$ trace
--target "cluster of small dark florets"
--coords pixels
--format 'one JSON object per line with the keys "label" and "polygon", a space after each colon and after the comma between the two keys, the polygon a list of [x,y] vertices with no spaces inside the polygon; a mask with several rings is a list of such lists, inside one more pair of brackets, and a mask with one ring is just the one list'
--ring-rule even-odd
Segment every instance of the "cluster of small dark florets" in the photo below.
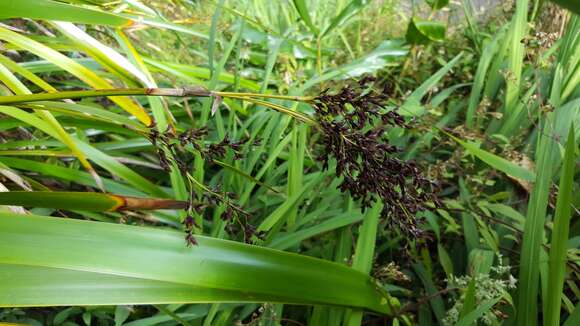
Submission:
{"label": "cluster of small dark florets", "polygon": [[418,225],[420,221],[416,216],[418,212],[427,209],[431,203],[438,203],[434,191],[434,184],[423,175],[415,163],[400,160],[395,155],[399,150],[389,143],[387,133],[392,127],[411,128],[404,118],[394,110],[384,108],[389,96],[383,92],[378,92],[370,87],[374,79],[367,77],[354,86],[345,86],[337,94],[331,94],[326,91],[314,101],[317,120],[321,128],[324,149],[318,158],[327,169],[332,158],[336,159],[336,175],[344,179],[339,186],[341,191],[349,193],[355,200],[359,200],[363,209],[371,207],[379,199],[384,205],[380,216],[390,227],[394,227],[407,236],[421,236],[421,230]]}
{"label": "cluster of small dark florets", "polygon": [[[208,164],[224,158],[230,150],[233,154],[235,160],[242,158],[243,145],[259,146],[259,140],[250,143],[248,139],[233,141],[227,135],[218,143],[207,143],[205,139],[208,133],[207,128],[192,128],[178,134],[170,127],[166,132],[161,133],[154,129],[150,131],[148,138],[154,146],[162,168],[169,172],[174,164],[180,170],[183,175],[190,175],[194,168],[192,163],[197,152]],[[253,236],[260,238],[264,235],[256,231],[256,228],[248,222],[249,214],[240,207],[235,204],[235,194],[208,188],[210,191],[205,191],[199,200],[194,190],[189,188],[190,195],[189,204],[186,209],[187,215],[183,221],[184,228],[186,232],[185,240],[188,245],[193,245],[197,244],[194,234],[194,229],[198,227],[193,216],[195,214],[203,216],[206,208],[216,209],[221,205],[224,210],[220,217],[226,223],[226,231],[236,235],[242,229],[244,241],[250,243]]]}
{"label": "cluster of small dark florets", "polygon": [[[227,134],[220,142],[206,144],[205,137],[208,133],[207,127],[201,128],[192,128],[178,134],[171,128],[168,128],[166,132],[160,133],[156,130],[152,130],[149,135],[150,140],[154,146],[160,162],[160,166],[166,171],[170,171],[171,162],[175,163],[183,174],[191,168],[191,163],[194,159],[195,153],[199,153],[204,160],[210,163],[217,159],[225,158],[228,150],[232,150],[234,160],[242,159],[242,147],[250,142],[248,138],[237,141],[231,140]],[[259,145],[259,140],[256,140],[249,145],[255,146]]]}

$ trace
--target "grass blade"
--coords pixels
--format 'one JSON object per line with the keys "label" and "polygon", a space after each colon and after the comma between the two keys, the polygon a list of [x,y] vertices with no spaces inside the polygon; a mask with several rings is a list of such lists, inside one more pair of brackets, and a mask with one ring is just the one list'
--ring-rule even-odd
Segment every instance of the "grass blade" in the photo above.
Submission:
{"label": "grass blade", "polygon": [[[517,324],[522,326],[527,325],[537,325],[537,319],[539,272],[539,258],[543,236],[546,213],[554,165],[553,155],[557,145],[553,143],[551,136],[551,129],[545,127],[539,142],[539,146],[537,150],[537,169],[538,173],[531,196],[528,203],[528,211],[524,227],[524,231],[521,252],[519,278],[517,314]],[[550,122],[550,117],[545,120]]]}
{"label": "grass blade", "polygon": [[[282,302],[305,304],[328,304],[366,308],[384,313],[389,311],[368,276],[342,265],[308,257],[227,241],[198,236],[198,246],[191,248],[186,247],[181,233],[141,227],[38,216],[24,216],[13,214],[0,214],[0,264],[45,268],[58,268],[66,271],[96,273],[105,276],[120,276],[128,278],[172,283],[185,289],[193,286],[221,292],[226,291],[232,294],[228,300],[223,296],[206,297],[199,301]],[[3,278],[0,294],[0,306],[22,305],[26,300],[30,306],[47,304],[38,298],[14,297],[17,276],[13,275],[15,280]],[[49,298],[52,304],[67,304],[73,299],[69,296],[60,295]],[[184,290],[191,296],[196,292]],[[96,304],[90,301],[83,304]]]}
{"label": "grass blade", "polygon": [[76,23],[87,24],[104,25],[116,27],[123,26],[128,26],[132,24],[132,20],[123,17],[115,14],[94,9],[67,4],[50,0],[4,0],[0,2],[0,19],[13,18],[23,18],[52,20],[67,21]]}
{"label": "grass blade", "polygon": [[468,142],[464,142],[460,140],[456,137],[448,133],[446,133],[448,136],[457,142],[462,146],[471,154],[477,157],[492,167],[505,173],[515,178],[516,178],[528,181],[535,181],[535,174],[531,171],[505,159],[494,154],[488,152],[479,148],[476,144]]}
{"label": "grass blade", "polygon": [[425,108],[421,106],[421,100],[427,93],[431,89],[436,86],[443,77],[454,67],[462,56],[462,53],[459,54],[449,61],[446,65],[441,68],[429,78],[426,80],[409,95],[403,104],[400,110],[402,115],[406,115],[410,116],[421,115],[425,113]]}
{"label": "grass blade", "polygon": [[[359,235],[356,246],[355,253],[353,260],[352,268],[365,274],[369,274],[371,270],[373,260],[380,213],[382,209],[382,203],[375,203],[373,207],[366,213],[362,224],[359,229]],[[358,310],[354,310],[346,314],[345,323],[343,324],[351,326],[360,325],[362,320],[362,311]]]}
{"label": "grass blade", "polygon": [[47,192],[45,191],[35,192],[10,191],[12,192],[0,192],[0,205],[11,205],[31,207],[39,207],[72,210],[101,211],[136,210],[165,209],[185,209],[188,204],[184,201],[179,201],[162,199],[146,198],[129,197],[117,195],[88,192]]}
{"label": "grass blade", "polygon": [[293,2],[301,18],[306,25],[314,35],[319,35],[319,32],[320,33],[318,29],[314,24],[310,16],[308,6],[306,3],[306,0],[293,0]]}
{"label": "grass blade", "polygon": [[516,11],[514,16],[510,25],[511,36],[510,40],[511,44],[509,55],[508,69],[509,73],[506,79],[505,111],[508,116],[512,113],[513,108],[517,105],[517,101],[520,93],[520,82],[521,78],[524,54],[524,46],[522,40],[526,34],[527,28],[527,24],[528,0],[521,0],[516,3]]}
{"label": "grass blade", "polygon": [[485,47],[480,58],[475,75],[466,113],[466,124],[469,129],[474,127],[476,120],[475,112],[477,107],[480,102],[488,69],[492,61],[498,50],[499,44],[504,38],[507,28],[503,28],[497,32],[493,38]]}
{"label": "grass blade", "polygon": [[468,326],[473,324],[480,317],[492,308],[496,303],[500,301],[502,297],[497,297],[499,298],[487,300],[478,305],[477,308],[469,313],[457,322],[456,326]]}
{"label": "grass blade", "polygon": [[548,289],[544,325],[560,325],[560,311],[566,265],[567,242],[568,242],[571,213],[573,182],[574,178],[574,162],[576,146],[573,125],[570,129],[565,152],[562,173],[560,180],[559,190],[556,207],[549,258]]}
{"label": "grass blade", "polygon": [[330,24],[321,32],[320,36],[321,38],[325,36],[335,29],[343,25],[344,24],[366,6],[369,2],[366,0],[352,0],[347,6],[343,8],[339,14],[331,20]]}
{"label": "grass blade", "polygon": [[[85,154],[81,151],[79,149],[72,138],[64,129],[51,113],[45,110],[38,110],[37,113],[49,126],[55,133],[55,138],[59,140],[69,148],[79,160],[83,167],[92,175],[100,189],[103,190],[103,186],[100,178],[88,160]],[[3,56],[0,56],[0,80],[10,87],[15,94],[31,94],[30,90],[23,84],[11,73],[5,68],[3,64],[7,64],[15,71],[31,80],[35,81],[43,87],[47,91],[52,92],[56,91],[53,87],[41,81],[38,77],[22,68],[11,60]]]}
{"label": "grass blade", "polygon": [[[58,52],[42,44],[24,36],[4,28],[0,27],[0,39],[13,44],[51,62],[72,74],[94,88],[99,89],[108,89],[113,88],[111,84],[97,75],[92,71]],[[134,116],[144,124],[148,126],[152,124],[152,120],[142,107],[127,97],[111,97],[111,100],[118,104],[122,108]]]}

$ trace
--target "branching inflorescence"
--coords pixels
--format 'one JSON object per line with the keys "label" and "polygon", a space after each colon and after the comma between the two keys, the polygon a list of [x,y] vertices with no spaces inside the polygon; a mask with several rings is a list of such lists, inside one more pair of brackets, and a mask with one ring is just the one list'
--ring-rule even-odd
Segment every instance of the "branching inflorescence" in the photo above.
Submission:
{"label": "branching inflorescence", "polygon": [[[419,167],[413,162],[403,161],[396,157],[399,149],[388,142],[388,132],[395,127],[407,129],[411,127],[396,110],[387,108],[388,92],[378,92],[370,87],[375,78],[365,77],[353,86],[346,86],[333,95],[326,90],[316,97],[303,97],[242,93],[205,92],[199,96],[214,96],[235,98],[272,108],[295,118],[299,121],[313,125],[321,132],[324,150],[318,158],[323,164],[323,169],[328,169],[331,158],[336,160],[336,176],[344,178],[339,187],[342,192],[348,192],[355,200],[359,200],[364,210],[379,201],[383,203],[381,217],[389,227],[399,230],[409,238],[422,236],[417,212],[439,205],[434,192],[435,184],[423,176]],[[197,153],[208,162],[224,157],[229,149],[236,160],[242,158],[242,148],[249,140],[232,141],[227,136],[219,143],[206,143],[205,139],[208,133],[206,128],[193,128],[177,134],[172,128],[163,133],[152,131],[148,137],[156,147],[161,166],[169,171],[173,165],[191,181],[205,192],[198,202],[193,190],[188,212],[202,214],[205,207],[222,205],[224,209],[221,218],[228,223],[226,229],[236,233],[236,227],[240,227],[246,242],[256,235],[255,228],[248,223],[248,214],[234,203],[234,198],[228,193],[215,189],[210,189],[192,177],[190,173],[193,169],[192,163]],[[256,99],[260,97],[298,101],[312,104],[315,109],[314,119],[302,113],[287,109],[277,104]],[[189,214],[184,221],[188,244],[194,244],[193,230],[196,224]]]}
{"label": "branching inflorescence", "polygon": [[360,200],[363,209],[368,208],[379,199],[384,204],[381,215],[390,227],[394,227],[409,236],[417,236],[421,234],[416,213],[428,208],[428,203],[438,204],[434,191],[434,184],[423,175],[415,163],[402,161],[393,155],[399,150],[389,143],[387,134],[392,127],[410,128],[401,115],[393,110],[385,109],[388,94],[378,92],[369,87],[374,78],[366,77],[354,86],[345,86],[337,94],[330,94],[325,91],[313,101],[316,112],[316,117],[321,129],[324,148],[319,158],[324,168],[328,168],[331,158],[336,158],[336,176],[344,178],[339,187],[343,192],[348,191],[355,200]]}
{"label": "branching inflorescence", "polygon": [[[253,146],[258,145],[260,141],[249,142],[249,138],[233,142],[227,135],[218,143],[207,143],[204,139],[208,132],[206,127],[189,129],[178,134],[171,128],[162,134],[153,129],[149,135],[149,139],[156,148],[161,166],[167,171],[171,171],[171,167],[175,166],[190,181],[188,205],[186,209],[188,213],[183,222],[186,233],[185,241],[189,246],[197,243],[193,234],[195,228],[199,228],[193,216],[195,214],[202,216],[206,208],[213,208],[224,207],[220,217],[226,223],[226,230],[233,234],[239,227],[243,232],[244,241],[250,243],[253,236],[261,237],[254,226],[248,222],[249,214],[235,203],[235,194],[222,191],[218,188],[212,189],[204,185],[193,177],[191,173],[194,169],[193,162],[197,153],[207,162],[211,163],[226,156],[228,150],[233,152],[233,159],[240,159],[242,155],[242,147],[246,144]],[[195,191],[195,186],[203,190],[203,194],[199,199]]]}

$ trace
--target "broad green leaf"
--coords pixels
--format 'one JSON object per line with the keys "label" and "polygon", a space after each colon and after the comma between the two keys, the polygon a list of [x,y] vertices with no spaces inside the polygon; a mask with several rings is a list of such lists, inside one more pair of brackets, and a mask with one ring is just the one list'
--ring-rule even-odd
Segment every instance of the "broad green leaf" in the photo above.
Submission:
{"label": "broad green leaf", "polygon": [[390,65],[397,65],[396,61],[403,58],[408,53],[408,49],[404,45],[402,41],[396,40],[386,40],[371,52],[364,56],[352,62],[336,68],[329,69],[319,76],[316,76],[305,82],[300,91],[304,91],[316,85],[325,81],[337,78],[350,78],[359,76],[364,74],[377,72],[376,71]]}
{"label": "broad green leaf", "polygon": [[[198,246],[187,247],[180,232],[132,226],[30,215],[0,214],[0,263],[18,269],[30,268],[27,279],[18,273],[6,273],[0,286],[0,306],[90,304],[164,303],[191,302],[277,302],[301,304],[324,304],[357,307],[388,313],[389,309],[369,277],[362,273],[342,265],[304,256],[233,242],[197,236]],[[27,282],[34,275],[39,281],[48,269],[52,278],[42,280],[44,285],[31,292]],[[62,285],[63,274],[73,278],[75,286],[59,288],[56,296],[53,285]],[[151,296],[151,289],[161,289],[156,299]],[[126,290],[133,287],[140,289],[134,293]],[[94,291],[78,291],[86,290],[90,285]],[[106,286],[116,282],[112,289]]]}
{"label": "broad green leaf", "polygon": [[449,4],[449,0],[426,0],[426,2],[430,5],[432,9],[437,10],[442,8],[448,5]]}
{"label": "broad green leaf", "polygon": [[434,41],[441,41],[445,40],[446,26],[444,23],[433,21],[422,20],[416,17],[414,17],[410,20],[405,37],[408,43],[413,44],[427,44]]}
{"label": "broad green leaf", "polygon": [[484,207],[496,213],[498,213],[511,219],[515,223],[511,225],[523,231],[523,226],[525,222],[525,217],[519,212],[513,208],[509,206],[502,204],[496,204],[486,203]]}

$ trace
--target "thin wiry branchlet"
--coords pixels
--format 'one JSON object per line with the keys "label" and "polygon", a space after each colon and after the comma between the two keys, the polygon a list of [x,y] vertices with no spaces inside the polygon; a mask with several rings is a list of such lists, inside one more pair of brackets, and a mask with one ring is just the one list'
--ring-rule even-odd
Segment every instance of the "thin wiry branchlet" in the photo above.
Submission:
{"label": "thin wiry branchlet", "polygon": [[[233,159],[242,159],[243,145],[255,146],[259,145],[259,139],[252,142],[247,138],[236,141],[230,139],[227,135],[218,143],[207,143],[204,138],[208,135],[208,129],[204,128],[192,128],[178,134],[172,128],[168,128],[165,132],[161,133],[154,129],[150,131],[148,138],[154,146],[159,159],[159,163],[162,168],[169,172],[174,164],[182,174],[189,175],[193,168],[195,154],[199,154],[206,162],[211,163],[218,159],[223,159],[230,150],[233,154]],[[236,224],[241,231],[245,242],[251,242],[253,236],[260,238],[264,235],[256,231],[255,227],[248,222],[250,215],[235,203],[233,194],[224,192],[217,189],[208,189],[203,195],[201,200],[197,200],[194,189],[189,189],[190,198],[186,217],[183,221],[184,229],[186,233],[185,239],[188,246],[197,244],[194,234],[194,228],[199,228],[192,214],[203,215],[207,208],[217,209],[218,206],[222,206],[224,210],[220,218],[226,222],[226,231],[235,232],[240,231],[232,224]]]}

